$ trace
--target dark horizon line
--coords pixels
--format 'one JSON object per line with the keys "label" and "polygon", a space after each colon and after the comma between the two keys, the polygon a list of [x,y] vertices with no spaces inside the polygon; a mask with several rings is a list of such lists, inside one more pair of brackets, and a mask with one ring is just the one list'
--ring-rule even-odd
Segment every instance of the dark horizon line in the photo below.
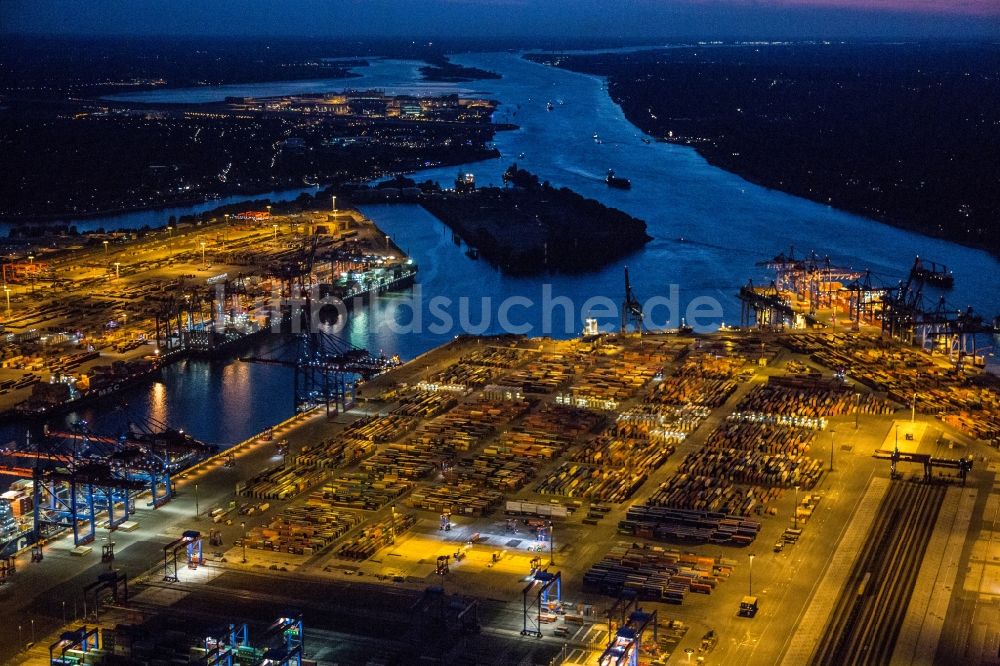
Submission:
{"label": "dark horizon line", "polygon": [[437,42],[448,44],[542,42],[618,44],[624,46],[647,46],[653,48],[665,45],[688,44],[696,46],[709,42],[729,44],[745,42],[779,42],[792,43],[829,42],[857,44],[979,43],[1000,46],[1000,35],[945,36],[941,35],[916,36],[912,35],[856,36],[798,36],[794,37],[773,35],[749,36],[727,36],[681,35],[637,38],[598,36],[473,36],[465,37],[422,35],[386,35],[364,34],[353,35],[309,34],[245,34],[241,35],[191,34],[140,34],[125,32],[89,33],[7,31],[0,29],[0,35],[13,38],[90,40],[167,41],[198,41],[207,40],[233,42],[252,40],[262,42],[270,41],[275,42],[299,41],[306,39],[336,42],[384,42],[389,41],[405,46],[407,42],[425,46],[436,46]]}

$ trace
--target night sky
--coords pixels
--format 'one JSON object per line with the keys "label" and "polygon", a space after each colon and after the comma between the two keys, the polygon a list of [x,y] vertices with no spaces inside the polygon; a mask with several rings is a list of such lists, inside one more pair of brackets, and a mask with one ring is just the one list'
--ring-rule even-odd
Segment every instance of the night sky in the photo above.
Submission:
{"label": "night sky", "polygon": [[603,38],[712,37],[976,37],[1000,35],[1000,0],[236,0],[100,0],[0,0],[0,31],[39,34],[67,34],[321,36],[506,37],[598,37]]}

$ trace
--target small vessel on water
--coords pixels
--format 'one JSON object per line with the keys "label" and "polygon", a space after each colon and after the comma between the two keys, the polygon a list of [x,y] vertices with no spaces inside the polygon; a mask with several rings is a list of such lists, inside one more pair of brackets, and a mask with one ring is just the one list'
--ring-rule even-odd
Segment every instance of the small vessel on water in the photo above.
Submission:
{"label": "small vessel on water", "polygon": [[647,137],[641,137],[641,141],[647,145],[651,143],[650,139]]}
{"label": "small vessel on water", "polygon": [[554,108],[554,104],[553,106],[552,102],[548,102],[546,107],[548,112],[549,111],[551,112]]}
{"label": "small vessel on water", "polygon": [[621,189],[631,189],[631,183],[629,179],[625,178],[616,177],[614,170],[609,169],[605,180],[608,186]]}

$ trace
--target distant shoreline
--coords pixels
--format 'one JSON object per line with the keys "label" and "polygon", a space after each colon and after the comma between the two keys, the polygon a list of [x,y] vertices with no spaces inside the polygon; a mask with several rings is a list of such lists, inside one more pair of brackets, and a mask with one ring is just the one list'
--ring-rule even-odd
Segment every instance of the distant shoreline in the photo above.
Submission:
{"label": "distant shoreline", "polygon": [[[1000,176],[990,149],[1000,141],[1000,94],[982,82],[1000,68],[1000,49],[988,47],[981,53],[969,47],[904,45],[893,50],[870,44],[838,45],[794,44],[757,50],[689,48],[618,54],[528,54],[527,60],[604,78],[606,95],[621,108],[628,122],[657,141],[690,146],[708,163],[762,187],[786,193],[899,228],[1000,256]],[[965,74],[978,54],[980,78]]]}

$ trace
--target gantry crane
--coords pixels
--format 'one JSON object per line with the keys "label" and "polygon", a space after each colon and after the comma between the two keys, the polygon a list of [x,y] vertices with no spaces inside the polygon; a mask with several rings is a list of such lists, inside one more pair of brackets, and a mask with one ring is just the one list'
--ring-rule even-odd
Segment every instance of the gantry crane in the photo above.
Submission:
{"label": "gantry crane", "polygon": [[642,306],[638,299],[633,292],[630,283],[628,267],[626,266],[624,270],[625,286],[625,294],[622,307],[621,322],[621,333],[625,335],[630,324],[634,331],[641,334],[643,330],[644,315]]}
{"label": "gantry crane", "polygon": [[353,396],[356,382],[367,380],[397,365],[399,359],[390,359],[384,356],[375,357],[366,350],[356,346],[333,333],[322,331],[309,331],[288,336],[266,356],[255,356],[241,357],[240,361],[275,364],[293,368],[293,407],[297,413],[307,410],[324,404],[329,417],[339,409],[346,409]]}

